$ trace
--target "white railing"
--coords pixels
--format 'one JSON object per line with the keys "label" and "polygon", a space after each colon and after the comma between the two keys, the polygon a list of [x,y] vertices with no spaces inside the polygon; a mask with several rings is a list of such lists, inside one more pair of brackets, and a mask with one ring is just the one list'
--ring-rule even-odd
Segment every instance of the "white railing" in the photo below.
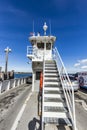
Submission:
{"label": "white railing", "polygon": [[38,60],[42,61],[43,60],[44,50],[38,49],[35,45],[34,47],[30,46],[27,46],[27,56],[29,57],[33,60],[39,61]]}
{"label": "white railing", "polygon": [[63,89],[63,90],[65,97],[67,105],[69,112],[70,117],[72,122],[73,128],[75,130],[76,130],[76,124],[75,109],[74,94],[74,90],[70,80],[67,72],[63,62],[58,51],[56,47],[53,49],[53,58],[56,62],[59,74],[61,82]]}
{"label": "white railing", "polygon": [[16,78],[18,79],[5,80],[2,82],[0,82],[0,94],[1,94],[13,88],[17,87],[26,83],[26,79],[28,78]]}
{"label": "white railing", "polygon": [[[44,130],[44,117],[43,119],[44,115],[43,117],[44,109],[44,83],[45,71],[45,57],[43,55],[43,84],[42,97],[42,121],[41,128],[42,126],[41,130]],[[44,53],[45,55],[45,52]]]}
{"label": "white railing", "polygon": [[32,55],[33,53],[33,47],[31,46],[27,46],[27,55]]}

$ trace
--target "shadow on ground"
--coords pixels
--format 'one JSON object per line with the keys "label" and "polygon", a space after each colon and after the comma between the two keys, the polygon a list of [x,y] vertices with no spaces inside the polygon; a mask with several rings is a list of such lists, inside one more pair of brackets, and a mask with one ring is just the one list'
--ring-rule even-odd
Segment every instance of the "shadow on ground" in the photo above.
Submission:
{"label": "shadow on ground", "polygon": [[34,118],[29,122],[28,126],[28,130],[41,130],[41,121],[35,118]]}
{"label": "shadow on ground", "polygon": [[60,130],[66,130],[64,126],[57,126],[57,129]]}

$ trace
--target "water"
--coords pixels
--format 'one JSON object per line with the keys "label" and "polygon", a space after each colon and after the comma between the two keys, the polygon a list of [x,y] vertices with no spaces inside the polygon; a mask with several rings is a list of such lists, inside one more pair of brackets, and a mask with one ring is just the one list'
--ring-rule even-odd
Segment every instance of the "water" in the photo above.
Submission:
{"label": "water", "polygon": [[21,78],[31,76],[33,75],[30,73],[23,73],[25,74],[21,73],[19,74],[14,74],[14,78]]}

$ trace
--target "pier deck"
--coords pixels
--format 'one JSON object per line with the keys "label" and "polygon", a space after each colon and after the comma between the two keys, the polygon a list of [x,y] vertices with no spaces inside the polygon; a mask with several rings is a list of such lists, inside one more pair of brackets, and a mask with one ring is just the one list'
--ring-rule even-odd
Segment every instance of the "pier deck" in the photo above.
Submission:
{"label": "pier deck", "polygon": [[[37,92],[33,92],[31,95],[31,85],[27,85],[27,84],[16,88],[2,95],[0,95],[0,130],[41,130],[41,125],[40,127],[41,122],[40,117],[38,115],[38,94]],[[76,112],[77,126],[78,130],[87,130],[86,124],[87,118],[87,112],[79,102],[76,102]],[[47,129],[54,130],[71,130],[68,127],[64,126],[57,127],[53,125],[49,126],[50,125],[46,125],[45,130],[49,130]],[[75,95],[75,100],[81,100],[79,99],[78,99]],[[86,94],[84,97],[86,98]],[[20,113],[21,110],[21,115]],[[79,93],[78,91],[77,93]]]}
{"label": "pier deck", "polygon": [[22,116],[17,128],[17,130],[23,130],[21,129],[26,130],[41,130],[41,129],[40,125],[41,127],[40,123],[41,125],[40,117],[38,115],[38,108],[37,110],[38,106],[38,98],[37,100],[38,95],[37,97],[38,93],[37,92],[33,92],[35,93],[31,93],[33,94],[31,95],[29,101],[28,99],[27,105]]}

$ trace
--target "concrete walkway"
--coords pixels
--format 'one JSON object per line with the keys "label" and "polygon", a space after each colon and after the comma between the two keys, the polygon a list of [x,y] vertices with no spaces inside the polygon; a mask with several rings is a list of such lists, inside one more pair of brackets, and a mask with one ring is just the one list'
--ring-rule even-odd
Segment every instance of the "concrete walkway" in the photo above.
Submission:
{"label": "concrete walkway", "polygon": [[41,130],[40,125],[40,119],[38,115],[38,108],[37,110],[38,106],[37,107],[38,103],[38,98],[37,100],[38,95],[37,97],[38,93],[36,91],[34,94],[33,92],[28,102],[24,112],[18,125],[17,130]]}

